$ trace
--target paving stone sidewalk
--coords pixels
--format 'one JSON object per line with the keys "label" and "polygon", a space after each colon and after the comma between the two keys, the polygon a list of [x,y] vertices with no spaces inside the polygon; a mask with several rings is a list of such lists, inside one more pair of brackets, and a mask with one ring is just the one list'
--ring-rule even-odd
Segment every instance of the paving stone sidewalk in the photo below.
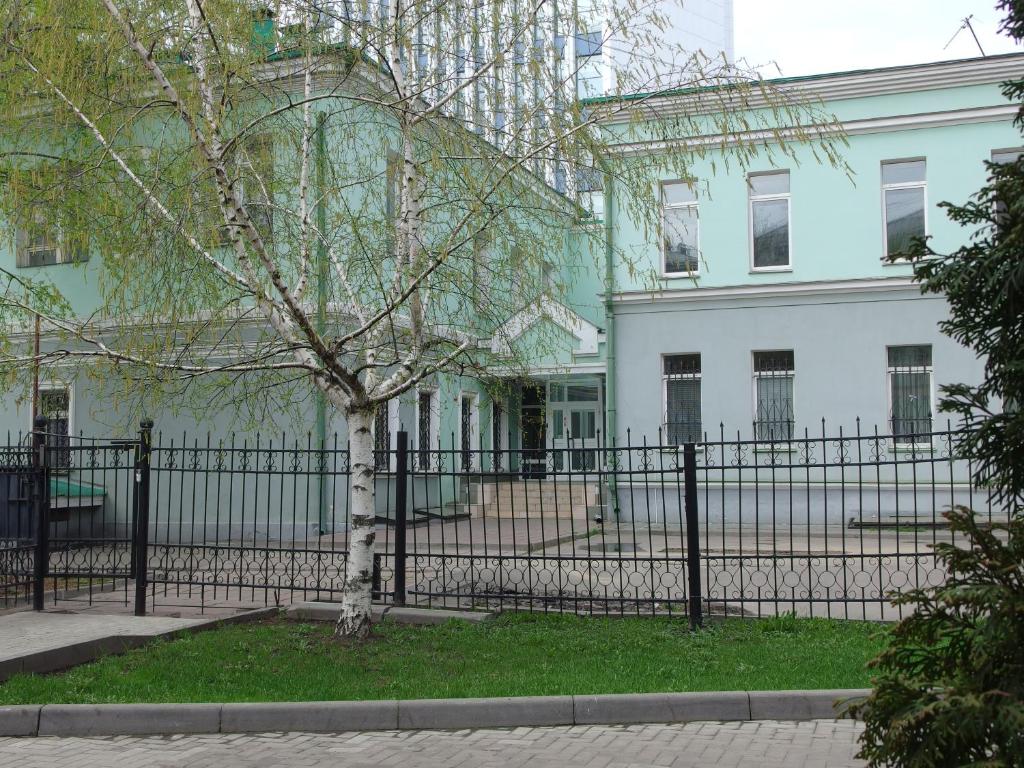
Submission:
{"label": "paving stone sidewalk", "polygon": [[542,727],[445,732],[421,731],[326,734],[275,734],[154,737],[0,739],[0,768],[49,768],[67,766],[78,768],[219,768],[284,766],[357,768],[463,766],[467,768],[584,768],[623,768],[749,766],[760,768],[846,768],[865,765],[854,758],[862,725],[850,720],[822,720],[799,722],[764,721],[662,725]]}

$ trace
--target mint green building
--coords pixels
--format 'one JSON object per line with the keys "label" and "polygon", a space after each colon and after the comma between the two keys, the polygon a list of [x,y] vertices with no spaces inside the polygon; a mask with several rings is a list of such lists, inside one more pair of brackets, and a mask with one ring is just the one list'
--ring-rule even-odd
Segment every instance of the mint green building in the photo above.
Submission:
{"label": "mint green building", "polygon": [[[746,170],[725,163],[713,152],[693,167],[695,179],[651,178],[651,186],[663,201],[663,237],[646,236],[633,227],[613,186],[604,187],[599,220],[579,225],[603,228],[615,251],[630,253],[644,269],[631,271],[610,255],[602,270],[586,259],[567,258],[558,268],[572,270],[573,300],[567,305],[548,303],[511,317],[491,345],[528,342],[544,325],[561,340],[561,349],[534,362],[526,377],[507,378],[499,388],[464,377],[438,376],[391,403],[376,421],[380,434],[408,430],[413,445],[436,444],[455,450],[522,449],[519,465],[500,469],[542,479],[553,455],[566,457],[560,466],[585,474],[593,469],[591,448],[642,439],[668,446],[725,435],[785,442],[805,434],[857,429],[895,434],[897,444],[919,448],[922,436],[945,424],[935,404],[941,383],[977,380],[982,363],[937,329],[947,310],[942,298],[921,296],[908,265],[885,261],[916,236],[930,236],[938,249],[950,250],[971,236],[945,218],[940,201],[962,201],[984,183],[986,162],[1015,158],[1024,142],[1012,121],[1019,107],[1004,100],[998,85],[1022,71],[1024,55],[1002,56],[781,80],[775,85],[818,100],[839,121],[850,143],[843,155],[851,173],[816,162],[809,147],[795,147],[797,162],[775,165],[770,152],[754,159]],[[62,430],[90,435],[124,434],[130,419],[106,400],[101,388],[69,364],[43,372],[39,409]],[[0,263],[11,272],[45,270],[67,294],[81,296],[83,311],[95,293],[96,264],[79,262],[57,242],[18,235],[0,249]],[[162,435],[223,435],[236,428],[229,414],[210,413],[201,419],[169,412],[152,414]],[[345,424],[338,418],[318,423],[312,409],[301,419],[264,423],[266,434],[345,440]],[[9,395],[0,426],[14,438],[31,427],[31,406]],[[663,96],[656,106],[663,111],[688,108],[684,96]],[[622,143],[617,150],[627,155],[660,151],[646,143]],[[715,146],[720,136],[688,137]]]}

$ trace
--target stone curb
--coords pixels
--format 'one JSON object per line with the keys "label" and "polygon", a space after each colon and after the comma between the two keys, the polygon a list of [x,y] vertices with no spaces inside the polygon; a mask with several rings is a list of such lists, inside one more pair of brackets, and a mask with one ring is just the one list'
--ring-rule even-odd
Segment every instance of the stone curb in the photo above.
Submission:
{"label": "stone curb", "polygon": [[[280,611],[275,606],[242,612],[229,616],[212,619],[154,634],[136,635],[128,634],[112,635],[33,653],[0,662],[0,683],[19,673],[33,673],[40,674],[54,672],[87,663],[108,655],[116,655],[145,645],[159,639],[173,639],[188,634],[203,631],[225,625],[255,621],[277,615]],[[0,735],[3,728],[0,724]]]}
{"label": "stone curb", "polygon": [[[371,622],[376,623],[386,618],[398,623],[418,625],[440,624],[450,620],[459,620],[477,623],[489,620],[496,614],[487,612],[408,607],[374,604],[371,609]],[[340,605],[336,603],[308,601],[294,604],[284,609],[284,618],[305,621],[336,622],[340,611]]]}
{"label": "stone curb", "polygon": [[628,694],[467,699],[306,702],[282,703],[48,705],[0,706],[0,736],[72,736],[163,735],[190,733],[314,732],[329,733],[349,731],[492,728],[496,727],[766,720],[794,721],[846,717],[849,703],[864,699],[871,691],[863,689],[842,690]]}

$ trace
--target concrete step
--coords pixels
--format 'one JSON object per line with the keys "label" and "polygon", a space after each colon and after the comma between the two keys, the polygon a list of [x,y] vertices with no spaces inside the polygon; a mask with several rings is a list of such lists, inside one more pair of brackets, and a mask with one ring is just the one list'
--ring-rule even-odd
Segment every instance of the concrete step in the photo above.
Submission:
{"label": "concrete step", "polygon": [[471,486],[469,502],[466,506],[472,516],[522,518],[561,517],[586,517],[589,509],[599,506],[600,494],[598,484],[591,482],[565,482],[525,481],[512,481],[484,482]]}

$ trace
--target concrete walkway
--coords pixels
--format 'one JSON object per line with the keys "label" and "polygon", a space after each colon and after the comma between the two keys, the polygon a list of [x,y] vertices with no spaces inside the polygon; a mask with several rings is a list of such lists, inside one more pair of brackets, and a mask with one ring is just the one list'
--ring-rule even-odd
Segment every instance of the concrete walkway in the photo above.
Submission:
{"label": "concrete walkway", "polygon": [[0,663],[22,656],[29,652],[36,653],[109,637],[130,636],[154,636],[203,623],[203,618],[136,617],[127,615],[96,613],[74,613],[21,611],[0,617]]}
{"label": "concrete walkway", "polygon": [[231,768],[246,766],[286,766],[358,768],[464,766],[479,768],[625,768],[745,766],[760,768],[848,768],[865,765],[854,757],[862,725],[850,720],[819,720],[802,722],[771,721],[661,725],[546,727],[452,731],[420,731],[325,734],[274,734],[149,737],[0,739],[0,768],[52,768],[59,765],[80,768],[144,767]]}
{"label": "concrete walkway", "polygon": [[139,645],[154,637],[208,623],[209,619],[194,618],[138,617],[122,614],[46,612],[21,611],[0,616],[0,682],[21,671],[44,672],[64,668],[93,659],[100,655]]}

